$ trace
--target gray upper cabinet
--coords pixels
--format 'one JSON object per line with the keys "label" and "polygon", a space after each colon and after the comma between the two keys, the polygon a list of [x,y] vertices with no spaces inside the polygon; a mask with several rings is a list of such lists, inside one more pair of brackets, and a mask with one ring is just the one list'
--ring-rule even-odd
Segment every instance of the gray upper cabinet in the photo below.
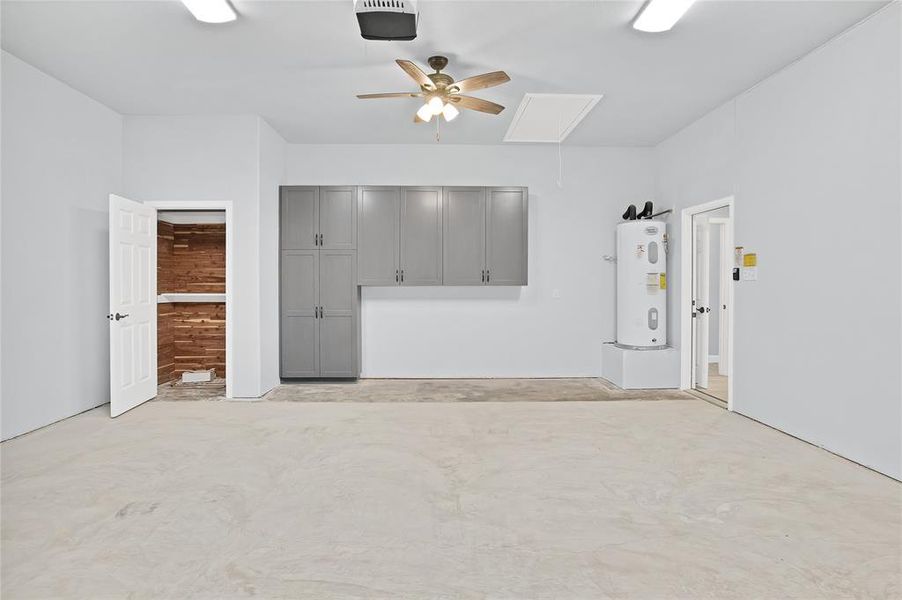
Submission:
{"label": "gray upper cabinet", "polygon": [[401,189],[400,220],[400,285],[442,285],[442,244],[443,196],[441,187],[406,187]]}
{"label": "gray upper cabinet", "polygon": [[444,191],[443,204],[443,285],[483,285],[485,278],[485,261],[486,189],[481,187],[445,187]]}
{"label": "gray upper cabinet", "polygon": [[401,187],[360,186],[358,194],[358,285],[398,285],[400,270],[400,209]]}
{"label": "gray upper cabinet", "polygon": [[319,286],[319,302],[321,309],[319,340],[320,377],[356,377],[358,372],[357,311],[358,298],[356,285],[357,279],[356,267],[357,263],[356,251],[322,249],[320,253]]}
{"label": "gray upper cabinet", "polygon": [[319,221],[320,247],[324,249],[337,250],[348,250],[356,248],[357,236],[357,192],[354,186],[319,187]]}
{"label": "gray upper cabinet", "polygon": [[283,186],[281,190],[280,217],[281,249],[314,249],[318,247],[319,200],[319,188],[315,187],[295,186]]}
{"label": "gray upper cabinet", "polygon": [[528,263],[527,259],[528,245],[528,193],[526,188],[516,187],[487,188],[486,209],[486,285],[528,285]]}

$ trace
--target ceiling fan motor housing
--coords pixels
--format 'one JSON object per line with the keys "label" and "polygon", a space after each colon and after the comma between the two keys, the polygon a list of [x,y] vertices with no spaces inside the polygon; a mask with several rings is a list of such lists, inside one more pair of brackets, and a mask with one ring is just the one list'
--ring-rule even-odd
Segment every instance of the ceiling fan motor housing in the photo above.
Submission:
{"label": "ceiling fan motor housing", "polygon": [[417,6],[417,0],[354,0],[354,7],[362,37],[369,40],[404,41],[414,40],[417,36],[418,11]]}

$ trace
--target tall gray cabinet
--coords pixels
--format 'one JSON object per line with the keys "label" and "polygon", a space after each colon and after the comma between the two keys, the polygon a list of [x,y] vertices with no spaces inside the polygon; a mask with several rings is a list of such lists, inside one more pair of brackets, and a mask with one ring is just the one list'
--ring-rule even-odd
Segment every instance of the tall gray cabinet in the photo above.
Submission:
{"label": "tall gray cabinet", "polygon": [[280,300],[281,376],[287,378],[353,378],[358,376],[359,299],[357,283],[357,189],[353,186],[312,187],[305,186],[283,186],[280,191]]}

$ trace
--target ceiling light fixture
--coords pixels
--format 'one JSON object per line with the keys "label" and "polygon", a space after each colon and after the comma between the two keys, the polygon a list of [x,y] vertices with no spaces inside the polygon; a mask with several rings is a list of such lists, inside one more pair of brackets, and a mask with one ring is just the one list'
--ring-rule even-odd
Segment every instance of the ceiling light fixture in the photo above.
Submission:
{"label": "ceiling light fixture", "polygon": [[423,104],[416,114],[423,121],[427,122],[431,120],[433,113],[431,107],[427,104]]}
{"label": "ceiling light fixture", "polygon": [[667,31],[671,29],[675,24],[688,10],[696,0],[649,0],[633,23],[634,28],[641,31],[654,33]]}
{"label": "ceiling light fixture", "polygon": [[458,109],[448,102],[444,107],[442,113],[446,121],[450,122],[457,117],[459,113]]}
{"label": "ceiling light fixture", "polygon": [[430,109],[433,115],[437,116],[442,113],[444,107],[444,103],[442,99],[438,96],[434,96],[428,101],[427,105]]}
{"label": "ceiling light fixture", "polygon": [[197,20],[206,23],[224,23],[236,20],[237,14],[228,1],[229,0],[182,0],[182,2]]}

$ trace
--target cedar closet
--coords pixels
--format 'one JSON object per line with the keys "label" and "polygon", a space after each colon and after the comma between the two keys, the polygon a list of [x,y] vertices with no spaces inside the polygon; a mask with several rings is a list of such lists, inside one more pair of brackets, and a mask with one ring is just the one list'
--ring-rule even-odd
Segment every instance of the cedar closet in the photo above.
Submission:
{"label": "cedar closet", "polygon": [[[226,362],[226,227],[224,211],[178,211],[162,210],[158,212],[157,235],[157,324],[158,358],[157,362],[158,384],[168,398],[198,386],[225,390]],[[202,381],[183,382],[183,378]]]}

